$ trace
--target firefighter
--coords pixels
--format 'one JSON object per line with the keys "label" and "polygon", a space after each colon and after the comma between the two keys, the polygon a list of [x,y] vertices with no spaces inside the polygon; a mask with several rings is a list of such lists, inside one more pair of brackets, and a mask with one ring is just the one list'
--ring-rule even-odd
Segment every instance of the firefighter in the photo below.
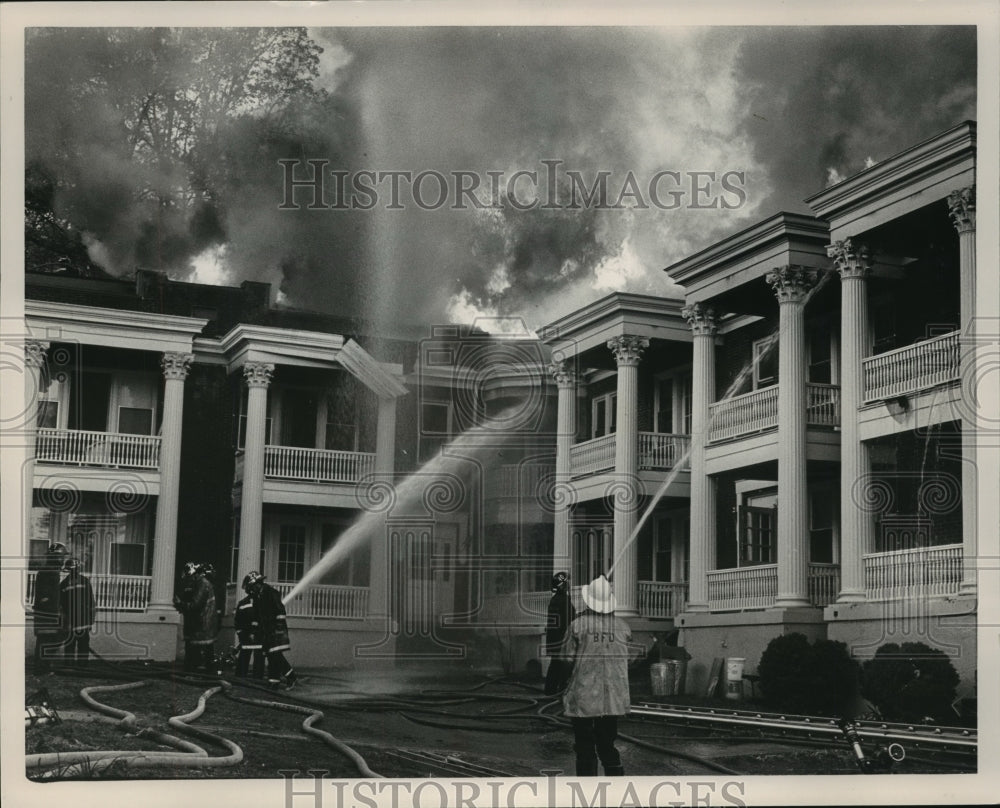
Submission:
{"label": "firefighter", "polygon": [[222,626],[222,622],[225,614],[226,594],[224,584],[218,581],[214,565],[210,563],[201,563],[199,567],[200,574],[207,580],[212,587],[215,605],[215,614],[212,634],[213,638],[213,643],[205,653],[206,664],[209,670],[214,670],[217,676],[223,675],[221,658],[217,655],[214,643]]}
{"label": "firefighter", "polygon": [[260,637],[267,660],[268,678],[270,684],[288,689],[294,686],[297,676],[289,662],[285,659],[284,652],[290,650],[290,644],[286,621],[286,613],[279,592],[264,582],[264,576],[256,571],[250,571],[243,580],[243,588],[252,598],[257,608],[261,632]]}
{"label": "firefighter", "polygon": [[174,597],[174,606],[183,615],[185,648],[184,671],[194,671],[202,669],[210,673],[215,672],[214,655],[213,651],[217,628],[215,597],[212,585],[205,577],[199,565],[193,562],[187,562],[183,570],[180,593]]}
{"label": "firefighter", "polygon": [[630,646],[631,634],[628,624],[614,615],[616,602],[609,580],[602,574],[582,590],[583,600],[588,609],[574,620],[567,633],[566,654],[575,663],[572,674],[563,696],[564,714],[571,719],[574,732],[574,750],[576,754],[576,772],[578,776],[596,776],[599,757],[607,776],[624,775],[621,758],[614,744],[617,734],[618,717],[627,714],[630,708],[628,672],[629,657],[635,649]]}
{"label": "firefighter", "polygon": [[252,671],[253,679],[264,679],[264,657],[257,606],[252,596],[248,594],[237,603],[234,614],[234,626],[236,630],[239,649],[237,658],[235,674],[238,677],[246,677]]}
{"label": "firefighter", "polygon": [[77,558],[68,558],[63,567],[69,574],[60,583],[60,610],[65,644],[63,650],[64,661],[84,664],[88,662],[90,651],[90,637],[95,621],[95,599],[90,580],[82,572],[82,564]]}
{"label": "firefighter", "polygon": [[65,545],[58,543],[51,543],[48,548],[41,568],[36,574],[34,595],[32,607],[33,615],[33,632],[35,636],[35,644],[33,656],[33,669],[36,674],[49,672],[51,661],[64,641],[60,612],[60,574],[67,551]]}
{"label": "firefighter", "polygon": [[569,575],[565,572],[557,572],[552,578],[552,596],[548,604],[546,638],[546,652],[551,658],[545,681],[544,689],[545,695],[554,695],[564,690],[573,666],[564,659],[563,647],[567,631],[575,616],[575,612],[569,592]]}

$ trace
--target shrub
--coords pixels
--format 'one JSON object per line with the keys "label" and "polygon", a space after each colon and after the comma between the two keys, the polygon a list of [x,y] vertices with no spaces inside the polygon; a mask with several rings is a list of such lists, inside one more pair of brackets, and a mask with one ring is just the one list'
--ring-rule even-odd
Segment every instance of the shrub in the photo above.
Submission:
{"label": "shrub", "polygon": [[858,664],[850,657],[846,644],[822,639],[813,644],[802,634],[794,633],[775,637],[763,652],[758,668],[760,689],[764,701],[780,711],[837,717],[848,714],[858,692]]}
{"label": "shrub", "polygon": [[889,643],[877,649],[873,658],[865,662],[861,670],[861,694],[873,703],[888,721],[920,722],[928,719],[942,723],[954,723],[956,714],[951,706],[955,699],[959,676],[952,663],[940,649],[918,642],[901,644]]}

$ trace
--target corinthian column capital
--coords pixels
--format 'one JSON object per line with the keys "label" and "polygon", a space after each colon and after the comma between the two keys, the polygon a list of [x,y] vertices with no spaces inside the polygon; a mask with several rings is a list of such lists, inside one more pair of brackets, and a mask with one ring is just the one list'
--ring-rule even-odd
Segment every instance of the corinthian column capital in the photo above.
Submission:
{"label": "corinthian column capital", "polygon": [[802,301],[811,289],[816,285],[819,275],[818,271],[811,268],[794,265],[789,265],[782,267],[777,267],[766,274],[765,280],[772,288],[780,304],[781,303]]}
{"label": "corinthian column capital", "polygon": [[243,366],[244,379],[249,388],[267,388],[270,384],[275,367],[272,363],[246,362]]}
{"label": "corinthian column capital", "polygon": [[552,362],[548,367],[549,372],[554,378],[559,388],[575,387],[577,379],[575,371],[571,368],[566,360],[558,360]]}
{"label": "corinthian column capital", "polygon": [[965,188],[951,192],[948,197],[949,213],[956,228],[959,233],[971,232],[975,230],[976,224],[976,213],[975,186],[970,186]]}
{"label": "corinthian column capital", "polygon": [[873,253],[867,245],[849,238],[842,241],[835,242],[827,246],[827,255],[834,260],[835,266],[842,279],[851,278],[864,278],[872,268],[873,262]]}
{"label": "corinthian column capital", "polygon": [[702,303],[694,303],[681,309],[681,313],[690,325],[693,335],[697,336],[702,335],[713,336],[716,332],[718,325],[718,318],[713,307]]}
{"label": "corinthian column capital", "polygon": [[47,342],[36,340],[26,340],[24,344],[24,350],[25,366],[38,369],[44,368],[46,361],[47,353],[49,346]]}
{"label": "corinthian column capital", "polygon": [[631,335],[623,335],[609,339],[606,345],[613,353],[618,366],[637,366],[645,349],[649,346],[649,338]]}
{"label": "corinthian column capital", "polygon": [[162,355],[160,363],[163,373],[165,379],[172,380],[170,379],[183,381],[187,377],[193,358],[193,354],[176,352],[167,352]]}

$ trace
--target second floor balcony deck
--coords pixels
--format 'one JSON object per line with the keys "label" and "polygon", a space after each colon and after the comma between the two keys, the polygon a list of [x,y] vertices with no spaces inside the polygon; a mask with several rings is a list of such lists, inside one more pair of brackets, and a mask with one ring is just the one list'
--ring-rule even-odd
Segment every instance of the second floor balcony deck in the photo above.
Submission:
{"label": "second floor balcony deck", "polygon": [[36,448],[36,461],[42,463],[75,466],[84,466],[116,469],[121,468],[159,470],[161,438],[156,436],[67,429],[41,428],[37,431]]}
{"label": "second floor balcony deck", "polygon": [[375,470],[375,453],[315,449],[269,445],[265,446],[264,477],[268,479],[322,483],[357,483]]}
{"label": "second floor balcony deck", "polygon": [[[674,468],[684,457],[690,445],[689,435],[649,432],[639,432],[638,437],[638,470],[664,471]],[[574,445],[571,449],[571,472],[574,477],[582,477],[615,470],[616,443],[617,435],[610,434]]]}
{"label": "second floor balcony deck", "polygon": [[[711,404],[709,410],[710,427],[708,441],[713,442],[729,440],[776,428],[778,423],[778,400],[780,393],[780,385],[772,385],[758,390],[728,398]],[[840,387],[835,385],[811,383],[806,385],[807,425],[822,427],[835,427],[840,425]]]}
{"label": "second floor balcony deck", "polygon": [[863,361],[864,383],[864,401],[868,403],[914,393],[958,380],[960,364],[960,345],[958,330],[867,358]]}

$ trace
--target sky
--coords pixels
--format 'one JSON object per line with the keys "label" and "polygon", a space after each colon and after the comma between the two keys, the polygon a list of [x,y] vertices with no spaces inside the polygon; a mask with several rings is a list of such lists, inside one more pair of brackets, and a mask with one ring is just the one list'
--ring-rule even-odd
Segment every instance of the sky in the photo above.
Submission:
{"label": "sky", "polygon": [[[317,82],[334,100],[337,114],[288,148],[287,160],[323,159],[355,178],[359,172],[466,172],[482,179],[483,207],[453,210],[454,192],[438,210],[421,209],[405,191],[394,210],[384,183],[371,210],[280,210],[285,171],[269,155],[262,165],[248,163],[244,181],[218,193],[209,236],[183,241],[160,268],[179,279],[211,282],[270,281],[281,304],[362,317],[382,326],[472,321],[506,316],[532,330],[616,290],[658,295],[683,294],[662,268],[777,211],[810,212],[802,200],[825,187],[977,114],[975,30],[970,27],[843,27],[811,28],[312,28],[308,33],[323,49]],[[93,194],[104,215],[81,222],[94,259],[116,275],[152,260],[138,249],[141,229],[124,202],[119,216],[105,193]],[[556,165],[557,197],[546,211],[495,207],[485,184],[490,171],[505,183],[519,171],[543,171]],[[567,206],[570,170],[589,186],[606,171],[610,197],[604,207]],[[37,131],[27,128],[28,156],[44,161],[52,117],[42,117]],[[523,205],[533,198],[534,185],[522,175],[519,186]],[[423,200],[438,198],[438,185],[430,175]],[[650,182],[659,175],[660,205],[650,199]],[[26,94],[30,105],[35,77],[28,71]]]}

